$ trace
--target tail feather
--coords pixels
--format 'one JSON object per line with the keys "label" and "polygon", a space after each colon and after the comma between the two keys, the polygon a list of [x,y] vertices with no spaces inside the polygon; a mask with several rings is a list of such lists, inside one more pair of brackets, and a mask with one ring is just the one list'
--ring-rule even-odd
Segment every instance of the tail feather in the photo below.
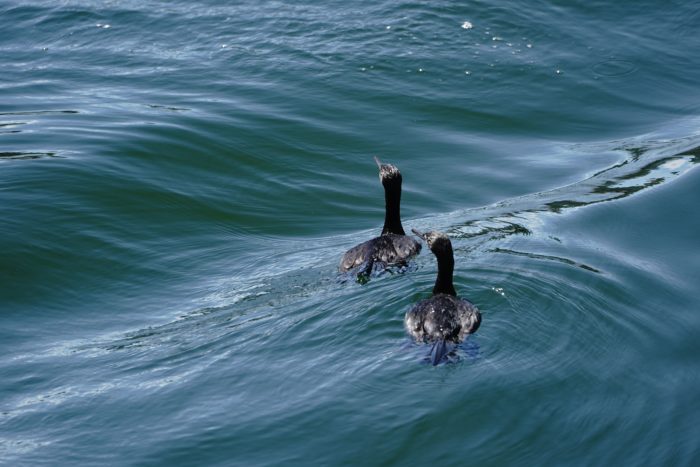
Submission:
{"label": "tail feather", "polygon": [[431,363],[434,367],[439,364],[447,354],[447,344],[444,339],[440,339],[435,342],[431,348],[430,353],[430,357]]}

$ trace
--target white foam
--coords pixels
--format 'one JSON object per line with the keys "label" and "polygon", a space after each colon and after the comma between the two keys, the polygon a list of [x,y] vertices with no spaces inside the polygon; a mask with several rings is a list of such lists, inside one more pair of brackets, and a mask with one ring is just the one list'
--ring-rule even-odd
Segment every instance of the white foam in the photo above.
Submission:
{"label": "white foam", "polygon": [[670,160],[661,165],[660,167],[670,170],[674,170],[678,169],[686,165],[687,160],[680,158],[676,159]]}

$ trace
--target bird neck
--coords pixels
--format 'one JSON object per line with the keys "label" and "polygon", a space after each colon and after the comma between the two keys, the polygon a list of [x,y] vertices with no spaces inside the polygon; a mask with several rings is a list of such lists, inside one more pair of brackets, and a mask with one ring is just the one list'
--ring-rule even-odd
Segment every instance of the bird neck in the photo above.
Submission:
{"label": "bird neck", "polygon": [[400,216],[401,183],[392,183],[385,186],[385,220],[382,232],[382,235],[390,233],[400,235],[405,235],[405,232],[402,226]]}
{"label": "bird neck", "polygon": [[439,255],[436,255],[438,264],[438,273],[433,292],[434,295],[439,294],[444,294],[456,296],[456,292],[454,288],[453,281],[454,259],[451,248],[449,251]]}

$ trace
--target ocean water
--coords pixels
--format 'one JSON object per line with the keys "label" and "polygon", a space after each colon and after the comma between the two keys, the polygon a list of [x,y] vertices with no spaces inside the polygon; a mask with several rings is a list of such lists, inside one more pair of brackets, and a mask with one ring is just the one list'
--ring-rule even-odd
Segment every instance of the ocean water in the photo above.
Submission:
{"label": "ocean water", "polygon": [[[700,215],[700,33],[700,4],[680,1],[339,2],[0,0],[0,464],[7,465],[616,465],[692,466],[700,463],[700,368]],[[482,309],[482,327],[462,345],[451,364],[425,365],[426,347],[411,343],[403,328],[403,314],[417,301],[430,295],[437,265],[426,247],[408,272],[389,271],[362,285],[339,278],[336,267],[345,250],[379,233],[385,206],[373,155],[397,165],[403,173],[403,226],[446,231],[456,247],[455,288]]]}

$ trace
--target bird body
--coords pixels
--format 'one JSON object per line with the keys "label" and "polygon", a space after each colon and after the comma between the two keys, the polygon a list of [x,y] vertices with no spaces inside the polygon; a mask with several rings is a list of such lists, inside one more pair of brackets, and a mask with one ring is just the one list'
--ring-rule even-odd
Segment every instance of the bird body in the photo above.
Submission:
{"label": "bird body", "polygon": [[414,239],[405,235],[398,235],[389,233],[374,238],[360,244],[347,251],[342,258],[339,268],[343,273],[359,266],[358,270],[370,272],[375,263],[379,263],[383,265],[400,264],[421,251],[421,244]]}
{"label": "bird body", "polygon": [[437,294],[416,304],[405,316],[405,325],[407,330],[418,342],[431,342],[437,339],[457,342],[461,341],[470,333],[476,330],[480,321],[480,313],[476,306],[468,300],[445,294]]}

